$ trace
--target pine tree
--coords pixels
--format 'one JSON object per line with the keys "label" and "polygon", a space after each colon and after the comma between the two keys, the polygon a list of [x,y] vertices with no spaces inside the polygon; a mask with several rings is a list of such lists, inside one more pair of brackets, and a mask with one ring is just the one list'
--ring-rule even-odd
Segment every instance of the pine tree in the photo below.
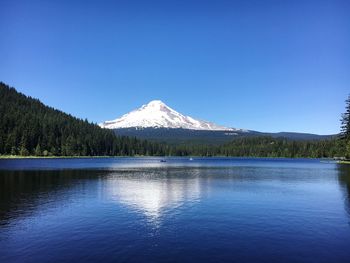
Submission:
{"label": "pine tree", "polygon": [[26,156],[30,154],[29,153],[27,147],[27,143],[28,145],[27,140],[28,140],[26,135],[25,133],[22,137],[21,141],[20,146],[19,154],[22,156]]}
{"label": "pine tree", "polygon": [[341,139],[349,140],[350,136],[350,95],[349,95],[346,101],[346,109],[345,113],[342,114],[341,125]]}
{"label": "pine tree", "polygon": [[34,152],[36,156],[41,156],[42,154],[40,144],[38,143],[36,147]]}
{"label": "pine tree", "polygon": [[346,101],[345,113],[342,114],[341,125],[341,129],[340,138],[343,142],[345,146],[345,154],[347,158],[350,158],[350,95],[349,95]]}
{"label": "pine tree", "polygon": [[13,155],[17,155],[17,151],[15,146],[14,145],[11,149],[11,150],[10,154]]}

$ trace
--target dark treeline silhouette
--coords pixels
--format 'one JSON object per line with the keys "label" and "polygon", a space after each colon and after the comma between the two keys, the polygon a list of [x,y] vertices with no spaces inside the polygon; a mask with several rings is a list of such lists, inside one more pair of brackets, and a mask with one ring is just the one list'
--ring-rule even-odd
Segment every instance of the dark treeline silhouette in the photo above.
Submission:
{"label": "dark treeline silhouette", "polygon": [[163,154],[165,146],[152,142],[126,137],[118,137],[110,130],[102,129],[98,125],[74,117],[68,114],[45,105],[38,100],[24,95],[11,88],[4,83],[0,83],[0,154],[50,156],[48,155],[63,156],[86,156],[109,155],[158,155]]}
{"label": "dark treeline silhouette", "polygon": [[68,114],[45,105],[38,100],[24,95],[3,83],[0,84],[0,155],[20,155],[25,156],[29,155],[42,156],[132,156],[136,155],[197,156],[243,156],[266,157],[323,157],[344,156],[346,146],[339,140],[298,141],[280,138],[264,137],[241,137],[222,145],[200,145],[196,144],[170,145],[144,140],[137,139],[133,137],[117,136],[113,131],[101,128],[97,125],[74,117]]}
{"label": "dark treeline silhouette", "polygon": [[249,157],[289,157],[293,158],[297,157],[320,158],[326,157],[343,156],[344,147],[338,139],[307,141],[305,140],[299,141],[283,138],[274,138],[266,136],[264,137],[254,137],[238,138],[229,143],[222,145],[191,145],[174,146],[176,155],[214,156],[226,156]]}

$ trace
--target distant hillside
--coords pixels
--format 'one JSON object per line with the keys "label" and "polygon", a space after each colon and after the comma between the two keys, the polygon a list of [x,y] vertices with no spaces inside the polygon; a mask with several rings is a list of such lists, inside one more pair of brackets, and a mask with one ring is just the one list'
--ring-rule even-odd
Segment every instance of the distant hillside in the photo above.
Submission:
{"label": "distant hillside", "polygon": [[[24,95],[0,82],[0,155],[70,156],[91,156],[106,155],[110,156],[131,155],[161,155],[184,156],[192,155],[199,156],[242,156],[287,157],[322,157],[343,156],[344,148],[337,140],[332,140],[330,136],[322,136],[309,134],[289,133],[266,134],[253,131],[234,130],[228,131],[215,131],[182,129],[150,128],[138,129],[132,128],[113,130],[101,128],[97,125],[74,117],[68,114],[45,105],[38,100]],[[141,138],[137,139],[133,136]]]}
{"label": "distant hillside", "polygon": [[100,128],[97,124],[90,123],[86,120],[81,120],[63,112],[47,106],[36,99],[23,95],[5,84],[0,82],[0,154],[23,155],[46,155],[69,156],[73,155],[80,156],[113,155],[129,155],[140,154],[145,155],[164,154],[163,150],[161,145],[126,137],[118,137],[110,130]]}
{"label": "distant hillside", "polygon": [[318,158],[339,156],[344,150],[339,140],[298,140],[299,141],[282,138],[273,138],[269,136],[263,136],[257,137],[251,136],[253,137],[243,137],[237,138],[228,143],[219,145],[205,145],[187,144],[175,145],[171,148],[176,155],[213,156],[224,156],[247,157],[286,157],[293,158],[297,157]]}
{"label": "distant hillside", "polygon": [[330,139],[336,135],[321,135],[302,133],[280,132],[282,133],[266,133],[254,131],[234,130],[236,131],[221,131],[199,130],[164,128],[123,128],[121,129],[115,129],[115,134],[123,136],[130,136],[160,142],[164,142],[175,145],[178,144],[207,144],[214,145],[228,143],[235,139],[268,136],[274,138],[284,138],[292,140],[321,140]]}

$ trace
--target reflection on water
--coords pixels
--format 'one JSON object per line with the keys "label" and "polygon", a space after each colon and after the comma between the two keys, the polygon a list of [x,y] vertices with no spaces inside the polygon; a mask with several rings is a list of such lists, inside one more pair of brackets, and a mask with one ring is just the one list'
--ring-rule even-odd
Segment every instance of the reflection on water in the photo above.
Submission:
{"label": "reflection on water", "polygon": [[94,190],[95,194],[99,193],[106,198],[116,203],[123,204],[144,214],[152,220],[158,220],[165,211],[176,208],[186,202],[194,202],[200,198],[201,190],[200,178],[202,178],[210,175],[210,169],[191,169],[144,169],[122,170],[118,172],[113,171],[95,170],[56,170],[0,171],[0,224],[5,224],[10,222],[19,217],[29,216],[38,209],[42,209],[46,205],[52,205],[57,206],[60,202],[64,203],[77,197],[77,193]]}
{"label": "reflection on water", "polygon": [[[256,167],[234,167],[227,169],[201,167],[203,168],[154,168],[151,164],[151,168],[147,166],[143,169],[139,168],[131,169],[121,169],[120,171],[79,169],[65,170],[56,170],[0,171],[0,224],[4,224],[18,217],[29,215],[41,206],[52,203],[65,202],[76,197],[76,193],[84,189],[95,189],[95,193],[100,193],[106,198],[116,203],[123,204],[130,208],[142,213],[152,220],[159,220],[166,211],[175,209],[185,203],[191,203],[199,201],[204,191],[208,191],[211,187],[210,180],[215,179],[223,179],[227,182],[250,182],[249,185],[266,182],[279,184],[285,182],[292,184],[296,182],[303,182],[308,183],[322,180],[328,182],[327,170],[319,170],[316,175],[312,169],[307,169],[302,172],[294,173],[292,169],[278,169],[277,174],[275,168],[266,167],[262,170]],[[345,209],[350,217],[350,165],[337,165],[335,169],[344,197]],[[97,185],[97,181],[102,184]]]}
{"label": "reflection on water", "polygon": [[27,216],[31,214],[39,208],[49,204],[61,202],[67,202],[71,199],[75,198],[74,193],[75,195],[74,187],[85,185],[91,180],[95,180],[104,174],[96,171],[82,170],[58,170],[44,171],[40,170],[18,171],[0,171],[0,224],[5,224],[10,222],[19,217]]}
{"label": "reflection on water", "polygon": [[[201,167],[184,167],[183,161],[171,160],[165,164],[153,163],[143,166],[124,159],[119,161],[121,165],[114,164],[108,158],[108,169],[76,169],[71,167],[84,168],[86,160],[69,161],[69,169],[62,169],[62,163],[58,163],[59,169],[51,169],[55,165],[53,161],[41,163],[41,168],[50,166],[50,170],[34,170],[39,161],[25,164],[32,170],[0,170],[0,262],[164,262],[170,259],[179,262],[348,262],[350,255],[348,248],[350,241],[350,166],[320,163],[315,160],[240,160],[210,160]],[[99,160],[89,166],[105,167],[104,160]]]}
{"label": "reflection on water", "polygon": [[344,199],[345,209],[350,217],[350,165],[339,164],[338,167],[337,165],[339,175],[338,176],[339,181],[341,186],[342,186],[342,190],[344,194]]}
{"label": "reflection on water", "polygon": [[185,202],[193,202],[200,198],[200,183],[199,179],[200,171],[197,169],[192,169],[186,173],[187,178],[184,181],[183,174],[174,175],[171,170],[158,170],[157,173],[131,172],[127,175],[124,173],[122,177],[118,176],[118,174],[113,174],[109,176],[105,183],[105,187],[110,196],[111,199],[125,204],[142,212],[153,220],[159,219],[164,211],[168,209],[173,209],[179,206]]}

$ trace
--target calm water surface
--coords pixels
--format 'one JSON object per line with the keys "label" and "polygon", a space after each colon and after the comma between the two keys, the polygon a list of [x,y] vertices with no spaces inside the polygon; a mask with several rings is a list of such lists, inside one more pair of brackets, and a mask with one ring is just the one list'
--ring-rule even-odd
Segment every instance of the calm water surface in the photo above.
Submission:
{"label": "calm water surface", "polygon": [[350,262],[350,166],[324,162],[319,160],[291,159],[210,158],[205,159],[171,158],[164,163],[158,158],[107,158],[103,159],[44,159],[0,160],[0,262],[270,262]]}

